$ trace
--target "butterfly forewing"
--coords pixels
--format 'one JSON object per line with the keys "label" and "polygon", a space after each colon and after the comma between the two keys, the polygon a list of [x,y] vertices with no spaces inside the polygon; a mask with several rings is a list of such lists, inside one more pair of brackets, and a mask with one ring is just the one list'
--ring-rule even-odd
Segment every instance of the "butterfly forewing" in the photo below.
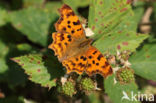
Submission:
{"label": "butterfly forewing", "polygon": [[84,30],[81,23],[80,22],[80,21],[71,8],[67,5],[63,5],[62,8],[59,9],[59,11],[61,15],[60,19],[59,19],[55,25],[56,30],[59,31],[70,33],[72,35],[77,38],[81,38],[83,37],[85,38]]}

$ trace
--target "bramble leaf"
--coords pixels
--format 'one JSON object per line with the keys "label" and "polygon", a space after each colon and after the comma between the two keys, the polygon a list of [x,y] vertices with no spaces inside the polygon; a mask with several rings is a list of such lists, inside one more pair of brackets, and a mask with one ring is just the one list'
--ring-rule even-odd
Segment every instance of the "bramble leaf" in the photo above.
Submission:
{"label": "bramble leaf", "polygon": [[42,46],[46,46],[47,45],[48,33],[49,27],[52,22],[55,21],[55,20],[57,17],[56,13],[53,13],[44,9],[42,9],[30,7],[31,8],[27,8],[19,11],[12,12],[10,16],[11,16],[11,22],[15,28],[23,33],[23,35],[25,35],[32,41],[36,43],[38,43],[42,45]]}
{"label": "bramble leaf", "polygon": [[1,26],[5,25],[8,21],[8,14],[6,10],[1,8],[0,9],[0,26]]}
{"label": "bramble leaf", "polygon": [[120,51],[129,50],[127,51],[134,52],[135,50],[140,44],[144,40],[148,37],[148,35],[142,34],[138,35],[136,32],[138,23],[141,18],[142,12],[143,14],[143,9],[137,9],[137,12],[140,12],[135,14],[132,10],[129,2],[125,0],[91,0],[91,2],[89,14],[89,21],[88,23],[90,28],[93,30],[94,34],[91,38],[95,39],[95,42],[92,44],[95,46],[103,53],[110,52],[111,54],[115,54],[117,50]]}
{"label": "bramble leaf", "polygon": [[122,51],[127,50],[131,52],[135,51],[136,49],[144,39],[148,38],[148,35],[140,34],[136,34],[136,32],[128,32],[127,34],[127,31],[122,31],[121,33],[117,31],[115,32],[113,32],[112,35],[104,36],[97,40],[94,44],[102,53],[106,53],[107,51],[113,54],[116,54],[117,49],[118,51]]}
{"label": "bramble leaf", "polygon": [[[137,85],[133,82],[129,84],[125,84],[121,85],[118,81],[116,84],[114,80],[115,76],[113,75],[109,76],[106,80],[105,78],[104,84],[105,88],[105,91],[113,102],[114,103],[141,103],[138,101],[132,100],[132,95],[133,97],[132,93],[133,91],[133,94],[137,94],[138,90],[137,89]],[[122,97],[126,96],[124,94],[126,93],[128,97],[127,99]]]}
{"label": "bramble leaf", "polygon": [[23,6],[26,7],[32,6],[41,7],[43,5],[44,1],[45,0],[23,0]]}
{"label": "bramble leaf", "polygon": [[135,73],[136,74],[142,77],[147,79],[156,81],[156,74],[155,76],[156,71],[155,66],[156,68],[156,53],[155,55],[156,47],[155,42],[147,44],[145,44],[141,50],[139,50],[131,56],[129,60],[132,65],[131,66],[132,69],[134,69]]}
{"label": "bramble leaf", "polygon": [[21,65],[23,69],[24,69],[26,74],[29,75],[29,79],[34,82],[37,83],[41,84],[43,87],[47,87],[50,88],[54,86],[56,86],[56,78],[61,76],[63,73],[63,69],[59,69],[60,67],[60,65],[57,65],[56,61],[53,60],[55,59],[51,57],[47,57],[40,54],[31,54],[29,55],[22,56],[20,57],[16,57],[12,59],[14,61],[20,65]]}
{"label": "bramble leaf", "polygon": [[12,44],[5,44],[5,42],[0,40],[0,45],[1,49],[0,54],[0,81],[7,82],[9,86],[14,87],[12,86],[16,86],[20,84],[24,84],[25,83],[27,79],[26,80],[26,75],[24,73],[22,69],[19,68],[22,68],[10,60],[11,57],[13,57],[28,53],[29,52],[30,54],[30,51],[33,52],[35,51],[35,48],[32,48],[30,45],[26,44],[21,44],[17,45],[10,43]]}

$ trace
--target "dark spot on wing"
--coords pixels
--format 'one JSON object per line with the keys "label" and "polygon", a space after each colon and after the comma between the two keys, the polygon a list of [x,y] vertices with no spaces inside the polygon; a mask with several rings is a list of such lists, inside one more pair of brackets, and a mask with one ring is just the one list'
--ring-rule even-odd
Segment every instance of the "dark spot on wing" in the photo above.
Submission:
{"label": "dark spot on wing", "polygon": [[71,38],[71,35],[67,35],[67,38]]}
{"label": "dark spot on wing", "polygon": [[61,33],[60,38],[61,42],[62,41],[64,40],[64,36],[63,35],[65,34]]}
{"label": "dark spot on wing", "polygon": [[83,59],[85,62],[87,58],[85,57]]}
{"label": "dark spot on wing", "polygon": [[108,62],[105,62],[105,63],[106,68],[109,64]]}
{"label": "dark spot on wing", "polygon": [[95,64],[95,61],[93,59],[92,63]]}
{"label": "dark spot on wing", "polygon": [[68,28],[71,28],[70,24],[69,26],[68,24]]}
{"label": "dark spot on wing", "polygon": [[71,35],[68,35],[67,37],[69,42],[70,41],[73,39],[71,39]]}
{"label": "dark spot on wing", "polygon": [[91,67],[91,64],[88,64],[88,67]]}
{"label": "dark spot on wing", "polygon": [[80,68],[85,67],[85,65],[81,63],[79,63],[78,66],[82,67]]}
{"label": "dark spot on wing", "polygon": [[97,67],[99,64],[100,63],[96,63]]}
{"label": "dark spot on wing", "polygon": [[78,29],[76,30],[78,31],[82,30],[80,29],[82,28]]}
{"label": "dark spot on wing", "polygon": [[67,46],[68,44],[65,42],[64,44]]}
{"label": "dark spot on wing", "polygon": [[106,66],[104,65],[102,66],[100,67],[104,69],[105,69]]}
{"label": "dark spot on wing", "polygon": [[67,21],[68,24],[70,24],[70,21]]}
{"label": "dark spot on wing", "polygon": [[95,55],[97,52],[98,51],[94,51],[93,54]]}
{"label": "dark spot on wing", "polygon": [[78,58],[76,58],[76,61],[78,61]]}
{"label": "dark spot on wing", "polygon": [[63,27],[63,30],[66,31],[66,27]]}
{"label": "dark spot on wing", "polygon": [[73,25],[80,25],[80,21],[78,19],[77,22],[73,22]]}
{"label": "dark spot on wing", "polygon": [[100,72],[97,68],[96,71],[96,72]]}
{"label": "dark spot on wing", "polygon": [[69,16],[74,16],[75,15],[74,12],[71,12],[66,15],[68,19]]}
{"label": "dark spot on wing", "polygon": [[72,35],[75,31],[73,30],[71,31]]}
{"label": "dark spot on wing", "polygon": [[93,56],[89,56],[89,59],[93,58],[91,57]]}
{"label": "dark spot on wing", "polygon": [[83,56],[81,56],[80,59],[83,59],[85,61],[87,58]]}
{"label": "dark spot on wing", "polygon": [[70,43],[72,39],[71,38],[67,40],[69,41]]}
{"label": "dark spot on wing", "polygon": [[96,58],[100,61],[103,56],[101,53],[100,55]]}
{"label": "dark spot on wing", "polygon": [[72,62],[71,61],[71,65],[75,66],[76,64]]}

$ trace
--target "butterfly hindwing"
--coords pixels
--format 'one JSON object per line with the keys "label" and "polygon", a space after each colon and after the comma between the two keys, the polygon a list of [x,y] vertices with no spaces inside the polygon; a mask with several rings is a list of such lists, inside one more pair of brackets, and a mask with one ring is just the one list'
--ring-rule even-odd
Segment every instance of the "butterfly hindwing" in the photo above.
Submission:
{"label": "butterfly hindwing", "polygon": [[77,74],[82,74],[84,71],[86,67],[87,63],[87,59],[85,55],[81,55],[81,54],[75,57],[72,57],[67,60],[65,60],[62,62],[63,66],[65,66],[67,70],[67,73],[74,72],[79,73]]}
{"label": "butterfly hindwing", "polygon": [[92,76],[93,74],[97,74],[97,73],[102,75],[102,76],[106,77],[111,74],[112,74],[112,69],[110,65],[107,61],[106,58],[101,54],[103,53],[99,53],[101,52],[95,48],[96,47],[91,46],[90,47],[87,51],[86,53],[87,59],[87,66],[86,70],[85,70],[88,75]]}

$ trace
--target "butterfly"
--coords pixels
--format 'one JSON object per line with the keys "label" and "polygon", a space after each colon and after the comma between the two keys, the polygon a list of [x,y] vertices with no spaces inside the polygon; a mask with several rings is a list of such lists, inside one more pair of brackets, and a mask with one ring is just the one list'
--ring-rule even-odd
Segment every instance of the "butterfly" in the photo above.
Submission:
{"label": "butterfly", "polygon": [[49,45],[49,48],[53,50],[58,58],[59,61],[62,62],[63,66],[65,66],[67,73],[68,74],[72,72],[77,72],[75,73],[81,74],[84,72],[85,72],[90,76],[92,76],[94,74],[99,74],[103,76],[103,77],[107,77],[108,75],[112,74],[112,69],[110,65],[106,59],[99,50],[94,47],[91,45],[92,41],[92,39],[88,39],[85,34],[85,32],[80,21],[73,11],[68,5],[64,4],[59,10],[59,12],[61,16],[57,22],[55,23],[55,27],[57,32],[52,33],[53,43]]}

